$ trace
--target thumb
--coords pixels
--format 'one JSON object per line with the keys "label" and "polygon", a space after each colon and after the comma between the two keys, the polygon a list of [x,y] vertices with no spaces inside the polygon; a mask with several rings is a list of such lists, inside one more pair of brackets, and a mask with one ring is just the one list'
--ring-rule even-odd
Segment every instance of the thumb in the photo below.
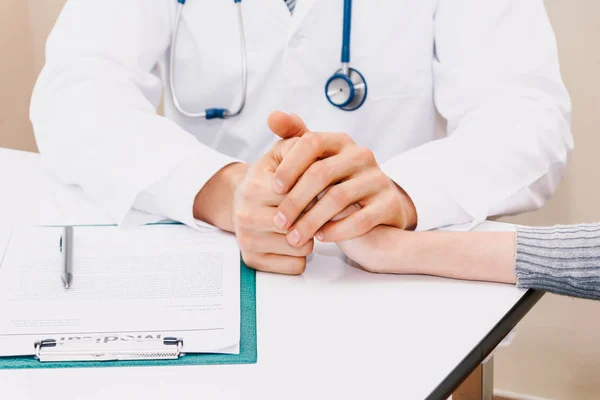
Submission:
{"label": "thumb", "polygon": [[273,111],[268,117],[267,122],[271,131],[283,139],[294,137],[299,137],[308,131],[308,129],[301,118],[295,114],[288,114],[281,111]]}

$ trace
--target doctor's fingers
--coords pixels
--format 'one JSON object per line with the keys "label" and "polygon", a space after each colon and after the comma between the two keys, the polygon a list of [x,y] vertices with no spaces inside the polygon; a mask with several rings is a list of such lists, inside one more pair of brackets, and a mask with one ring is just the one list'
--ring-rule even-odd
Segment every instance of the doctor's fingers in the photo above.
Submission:
{"label": "doctor's fingers", "polygon": [[[277,193],[282,194],[286,193],[295,185],[297,181],[315,161],[338,154],[346,147],[355,147],[356,152],[362,153],[362,148],[358,147],[348,135],[339,133],[322,133],[308,132],[303,135],[284,157],[277,168],[273,182],[273,190]],[[343,163],[346,167],[350,167],[349,163]]]}
{"label": "doctor's fingers", "polygon": [[238,244],[243,253],[268,253],[289,256],[303,257],[311,254],[314,248],[314,240],[309,241],[302,246],[291,246],[286,239],[286,235],[270,232],[260,233],[242,230],[236,232]]}
{"label": "doctor's fingers", "polygon": [[[314,207],[303,216],[290,228],[290,232],[286,235],[291,245],[302,245],[308,240],[312,239],[322,227],[335,218],[349,207],[357,203],[361,204],[355,208],[359,208],[363,203],[367,203],[369,198],[374,197],[380,192],[382,187],[388,183],[389,179],[380,174],[371,173],[365,174],[363,179],[351,179],[342,183],[335,185],[325,193],[323,197],[316,203]],[[385,178],[388,182],[382,182]]]}
{"label": "doctor's fingers", "polygon": [[304,273],[306,266],[306,257],[299,257],[285,256],[274,254],[248,253],[242,253],[242,257],[247,266],[256,270],[289,275],[298,275]]}
{"label": "doctor's fingers", "polygon": [[295,137],[287,139],[281,139],[276,141],[272,146],[269,151],[251,165],[250,171],[255,174],[263,174],[266,172],[271,174],[271,178],[284,158],[291,150],[299,140],[301,138]]}
{"label": "doctor's fingers", "polygon": [[259,207],[249,205],[236,208],[233,215],[234,221],[234,226],[236,229],[245,229],[257,232],[270,232],[285,235],[288,231],[285,229],[281,229],[274,226],[273,221],[277,207],[271,206],[267,207],[263,206]]}
{"label": "doctor's fingers", "polygon": [[317,197],[321,197],[330,186],[351,176],[361,170],[360,160],[356,157],[341,155],[335,155],[335,156],[314,162],[299,179],[286,196],[282,200],[278,207],[276,217],[273,222],[278,228],[285,229],[289,228],[303,212],[308,212],[311,208],[311,202],[314,202]]}
{"label": "doctor's fingers", "polygon": [[397,199],[387,193],[382,193],[366,200],[366,204],[358,211],[340,220],[330,221],[323,226],[316,235],[317,239],[324,242],[339,242],[355,238],[364,235],[379,225],[395,227],[405,226],[404,215]]}
{"label": "doctor's fingers", "polygon": [[245,180],[240,184],[236,190],[236,200],[235,211],[242,211],[246,208],[248,213],[255,212],[257,207],[272,206],[278,206],[285,197],[285,196],[274,193],[271,187],[272,174],[265,173],[263,174],[248,174]]}
{"label": "doctor's fingers", "polygon": [[280,111],[273,111],[267,118],[268,125],[271,131],[283,139],[298,136],[298,137],[309,131],[304,122],[297,114],[290,114]]}

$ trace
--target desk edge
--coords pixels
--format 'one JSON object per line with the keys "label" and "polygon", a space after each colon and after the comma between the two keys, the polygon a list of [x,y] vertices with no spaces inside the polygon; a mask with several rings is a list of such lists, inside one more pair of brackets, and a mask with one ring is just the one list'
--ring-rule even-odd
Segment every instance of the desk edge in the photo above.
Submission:
{"label": "desk edge", "polygon": [[519,300],[473,349],[461,361],[446,377],[429,395],[426,400],[447,399],[453,392],[477,367],[485,359],[522,319],[544,295],[544,292],[529,289]]}

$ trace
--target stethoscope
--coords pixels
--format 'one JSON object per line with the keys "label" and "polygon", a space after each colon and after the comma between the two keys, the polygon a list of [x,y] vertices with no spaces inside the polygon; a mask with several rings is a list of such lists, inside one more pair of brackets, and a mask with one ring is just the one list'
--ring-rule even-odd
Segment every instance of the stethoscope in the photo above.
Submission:
{"label": "stethoscope", "polygon": [[[343,23],[343,35],[341,60],[342,66],[327,81],[325,85],[325,95],[330,104],[342,110],[351,111],[358,109],[365,102],[367,95],[367,84],[362,74],[355,69],[350,67],[350,41],[352,0],[344,0]],[[191,112],[184,110],[180,103],[176,92],[175,81],[175,68],[176,48],[182,11],[186,0],[178,0],[178,5],[171,44],[169,64],[169,76],[170,90],[173,103],[178,111],[186,117],[212,119],[218,118],[223,119],[238,116],[245,106],[247,91],[247,58],[241,6],[241,0],[233,0],[236,7],[239,27],[239,36],[241,51],[241,76],[242,96],[240,102],[233,112],[225,108],[209,108],[201,112]]]}

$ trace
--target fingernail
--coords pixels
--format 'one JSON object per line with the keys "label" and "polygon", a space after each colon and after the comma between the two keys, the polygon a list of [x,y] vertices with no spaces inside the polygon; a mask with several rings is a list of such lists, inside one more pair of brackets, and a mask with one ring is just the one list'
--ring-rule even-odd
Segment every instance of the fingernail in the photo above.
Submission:
{"label": "fingernail", "polygon": [[322,231],[318,231],[315,236],[318,239],[316,240],[322,241],[324,236],[323,235]]}
{"label": "fingernail", "polygon": [[300,236],[299,232],[295,229],[289,233],[287,237],[290,244],[294,245],[298,244],[300,240]]}
{"label": "fingernail", "polygon": [[273,181],[273,188],[275,192],[279,194],[283,194],[284,190],[284,186],[283,182],[279,179],[275,178]]}
{"label": "fingernail", "polygon": [[273,219],[273,221],[276,227],[282,229],[284,228],[287,223],[287,219],[283,213],[281,212],[277,212]]}

